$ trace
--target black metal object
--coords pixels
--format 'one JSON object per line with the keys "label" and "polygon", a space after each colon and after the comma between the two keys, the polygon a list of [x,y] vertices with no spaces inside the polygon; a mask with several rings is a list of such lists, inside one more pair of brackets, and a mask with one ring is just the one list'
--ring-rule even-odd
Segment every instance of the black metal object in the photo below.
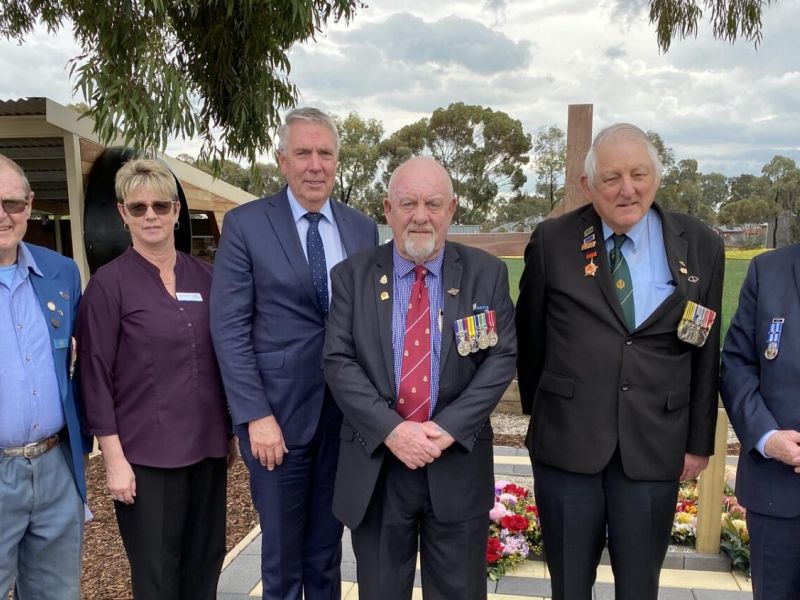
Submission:
{"label": "black metal object", "polygon": [[[114,182],[117,171],[127,161],[141,157],[135,149],[124,147],[113,147],[105,150],[96,160],[89,174],[85,195],[84,220],[84,241],[89,268],[92,273],[124,252],[131,245],[130,234],[123,229],[123,222],[118,211]],[[177,249],[188,254],[191,252],[191,225],[187,201],[179,180],[175,177],[180,205],[179,221],[180,227],[175,233],[175,245]],[[169,168],[163,161],[159,161],[168,169]]]}

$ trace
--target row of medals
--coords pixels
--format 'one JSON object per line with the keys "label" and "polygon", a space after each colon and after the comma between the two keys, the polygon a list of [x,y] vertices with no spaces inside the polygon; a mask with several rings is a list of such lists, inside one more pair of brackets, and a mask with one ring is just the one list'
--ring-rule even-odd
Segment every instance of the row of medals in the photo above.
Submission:
{"label": "row of medals", "polygon": [[466,356],[471,353],[475,353],[479,350],[484,350],[497,344],[499,339],[495,330],[488,327],[479,328],[475,337],[470,337],[467,330],[458,333],[458,341],[457,348],[459,355]]}

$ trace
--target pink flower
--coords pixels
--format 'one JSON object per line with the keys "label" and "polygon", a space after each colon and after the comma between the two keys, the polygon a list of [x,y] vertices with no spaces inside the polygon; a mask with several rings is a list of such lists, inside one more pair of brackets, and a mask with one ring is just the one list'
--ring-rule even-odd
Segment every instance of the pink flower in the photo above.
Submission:
{"label": "pink flower", "polygon": [[509,513],[507,509],[501,502],[495,502],[493,509],[491,509],[489,514],[490,520],[498,522]]}

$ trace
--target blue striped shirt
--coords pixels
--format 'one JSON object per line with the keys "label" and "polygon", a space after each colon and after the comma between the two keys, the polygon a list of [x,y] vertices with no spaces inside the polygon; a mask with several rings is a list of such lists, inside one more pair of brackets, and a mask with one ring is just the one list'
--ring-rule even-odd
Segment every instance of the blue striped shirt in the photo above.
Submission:
{"label": "blue striped shirt", "polygon": [[52,343],[47,323],[39,300],[30,281],[30,271],[42,275],[33,257],[22,242],[19,246],[17,266],[9,287],[3,279],[0,283],[0,447],[19,446],[46,438],[60,431],[66,424],[54,365]]}
{"label": "blue striped shirt", "polygon": [[[395,377],[395,398],[399,395],[405,334],[407,309],[415,276],[414,271],[415,263],[402,257],[393,242],[393,284],[394,290],[392,328],[392,339]],[[440,353],[441,348],[443,308],[442,271],[444,248],[433,259],[423,264],[428,270],[425,279],[430,302],[431,358],[431,397],[429,418],[433,413],[438,397]]]}

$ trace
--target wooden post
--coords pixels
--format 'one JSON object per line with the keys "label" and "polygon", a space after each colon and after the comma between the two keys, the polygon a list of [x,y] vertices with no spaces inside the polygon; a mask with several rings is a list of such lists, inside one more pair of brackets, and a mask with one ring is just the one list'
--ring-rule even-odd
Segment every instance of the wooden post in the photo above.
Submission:
{"label": "wooden post", "polygon": [[87,284],[90,273],[84,245],[83,224],[84,200],[84,192],[81,163],[80,138],[76,135],[63,130],[63,137],[65,156],[65,165],[67,184],[73,259],[78,265],[83,287]]}
{"label": "wooden post", "polygon": [[702,473],[699,480],[696,551],[705,554],[718,554],[720,550],[720,543],[722,508],[722,496],[724,488],[727,445],[728,419],[725,411],[721,406],[718,410],[715,438],[714,454],[711,458],[708,466]]}
{"label": "wooden post", "polygon": [[555,217],[575,209],[587,202],[580,187],[580,178],[583,172],[583,163],[592,141],[593,104],[573,104],[568,106],[567,148],[565,184],[565,197],[551,212],[547,217]]}

